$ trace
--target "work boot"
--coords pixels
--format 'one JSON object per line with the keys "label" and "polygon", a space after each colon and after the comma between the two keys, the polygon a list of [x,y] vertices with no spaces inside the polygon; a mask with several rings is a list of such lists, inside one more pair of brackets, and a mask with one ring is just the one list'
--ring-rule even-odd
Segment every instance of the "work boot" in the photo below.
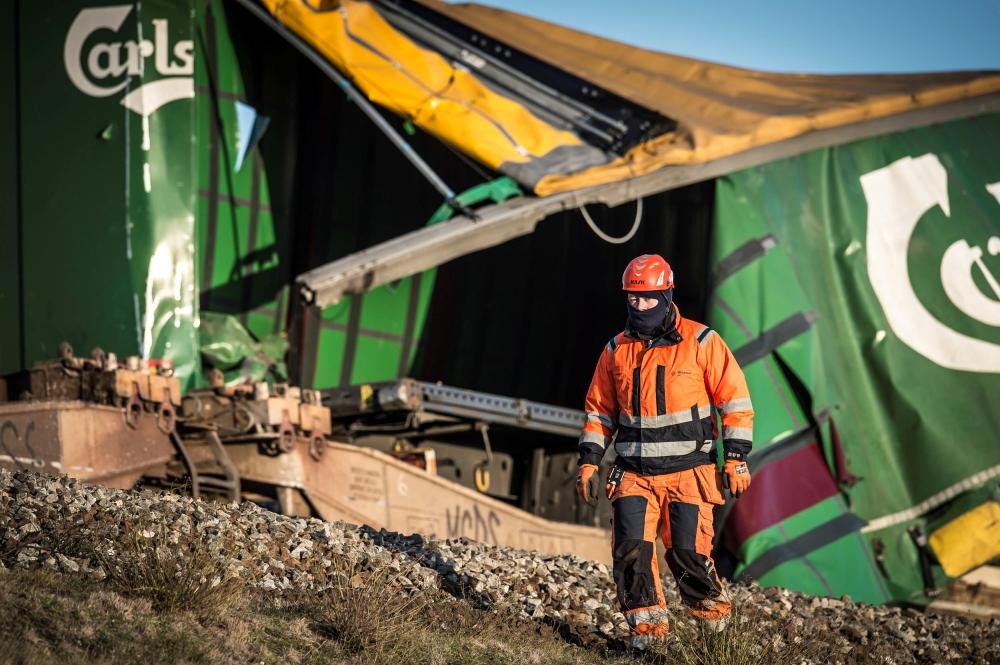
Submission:
{"label": "work boot", "polygon": [[670,655],[670,649],[674,639],[672,635],[664,637],[646,637],[634,636],[630,642],[630,650],[633,656],[639,660],[644,660],[651,659],[652,662],[657,663],[662,662],[662,658]]}
{"label": "work boot", "polygon": [[713,633],[722,633],[728,625],[731,616],[727,615],[717,619],[702,618],[698,621],[698,625],[703,629]]}
{"label": "work boot", "polygon": [[688,614],[697,620],[697,624],[703,629],[711,632],[718,633],[722,632],[729,623],[731,608],[731,603],[727,602],[715,602],[710,600],[703,601],[699,606],[688,608]]}
{"label": "work boot", "polygon": [[632,634],[630,641],[630,647],[634,650],[642,652],[649,650],[657,650],[657,647],[666,644],[669,638],[669,630],[666,622],[655,624],[640,624]]}

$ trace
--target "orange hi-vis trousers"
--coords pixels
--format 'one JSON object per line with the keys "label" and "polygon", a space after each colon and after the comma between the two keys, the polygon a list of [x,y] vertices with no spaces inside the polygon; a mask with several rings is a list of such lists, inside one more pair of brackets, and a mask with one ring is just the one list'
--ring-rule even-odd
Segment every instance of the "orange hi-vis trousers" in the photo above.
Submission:
{"label": "orange hi-vis trousers", "polygon": [[724,504],[720,476],[715,465],[708,464],[682,471],[657,475],[642,475],[626,471],[613,497],[613,569],[620,604],[635,639],[666,637],[668,629],[665,597],[660,583],[655,541],[658,535],[666,551],[666,562],[678,585],[681,598],[692,616],[711,620],[720,619],[730,612],[731,604],[711,557],[713,534],[713,506]]}

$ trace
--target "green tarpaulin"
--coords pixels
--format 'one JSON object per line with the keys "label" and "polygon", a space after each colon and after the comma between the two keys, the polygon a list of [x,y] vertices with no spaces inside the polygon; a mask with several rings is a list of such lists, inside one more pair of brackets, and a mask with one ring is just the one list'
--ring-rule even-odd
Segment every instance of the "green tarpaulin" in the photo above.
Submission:
{"label": "green tarpaulin", "polygon": [[740,572],[767,583],[867,600],[921,600],[924,588],[923,567],[939,578],[943,574],[918,544],[935,510],[1000,473],[1000,286],[1000,114],[991,114],[816,151],[735,173],[718,180],[715,235],[716,285],[709,318],[744,363],[756,411],[755,449],[757,484],[730,514],[729,545],[741,558]]}

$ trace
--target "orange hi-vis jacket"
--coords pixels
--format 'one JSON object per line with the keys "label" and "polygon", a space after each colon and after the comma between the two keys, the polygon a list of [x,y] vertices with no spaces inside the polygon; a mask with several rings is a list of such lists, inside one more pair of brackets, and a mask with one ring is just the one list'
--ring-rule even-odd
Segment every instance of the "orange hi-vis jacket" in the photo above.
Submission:
{"label": "orange hi-vis jacket", "polygon": [[713,442],[717,435],[715,412],[721,413],[723,445],[727,457],[742,459],[751,450],[753,411],[745,378],[732,353],[719,335],[705,325],[683,318],[674,304],[676,335],[666,335],[650,340],[641,340],[624,332],[615,336],[601,353],[585,402],[586,421],[580,439],[580,462],[599,465],[613,436],[618,465],[628,471],[649,475],[676,472],[715,462]]}

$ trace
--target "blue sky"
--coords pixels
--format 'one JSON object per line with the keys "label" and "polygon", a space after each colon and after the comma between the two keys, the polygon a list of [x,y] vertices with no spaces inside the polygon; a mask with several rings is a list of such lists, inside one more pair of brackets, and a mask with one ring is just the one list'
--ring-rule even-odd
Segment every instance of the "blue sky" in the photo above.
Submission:
{"label": "blue sky", "polygon": [[954,0],[950,2],[922,0],[841,0],[837,2],[810,0],[757,2],[729,0],[493,0],[477,0],[482,4],[497,6],[647,48],[756,69],[819,73],[934,71],[961,69],[1000,69],[1000,0]]}

